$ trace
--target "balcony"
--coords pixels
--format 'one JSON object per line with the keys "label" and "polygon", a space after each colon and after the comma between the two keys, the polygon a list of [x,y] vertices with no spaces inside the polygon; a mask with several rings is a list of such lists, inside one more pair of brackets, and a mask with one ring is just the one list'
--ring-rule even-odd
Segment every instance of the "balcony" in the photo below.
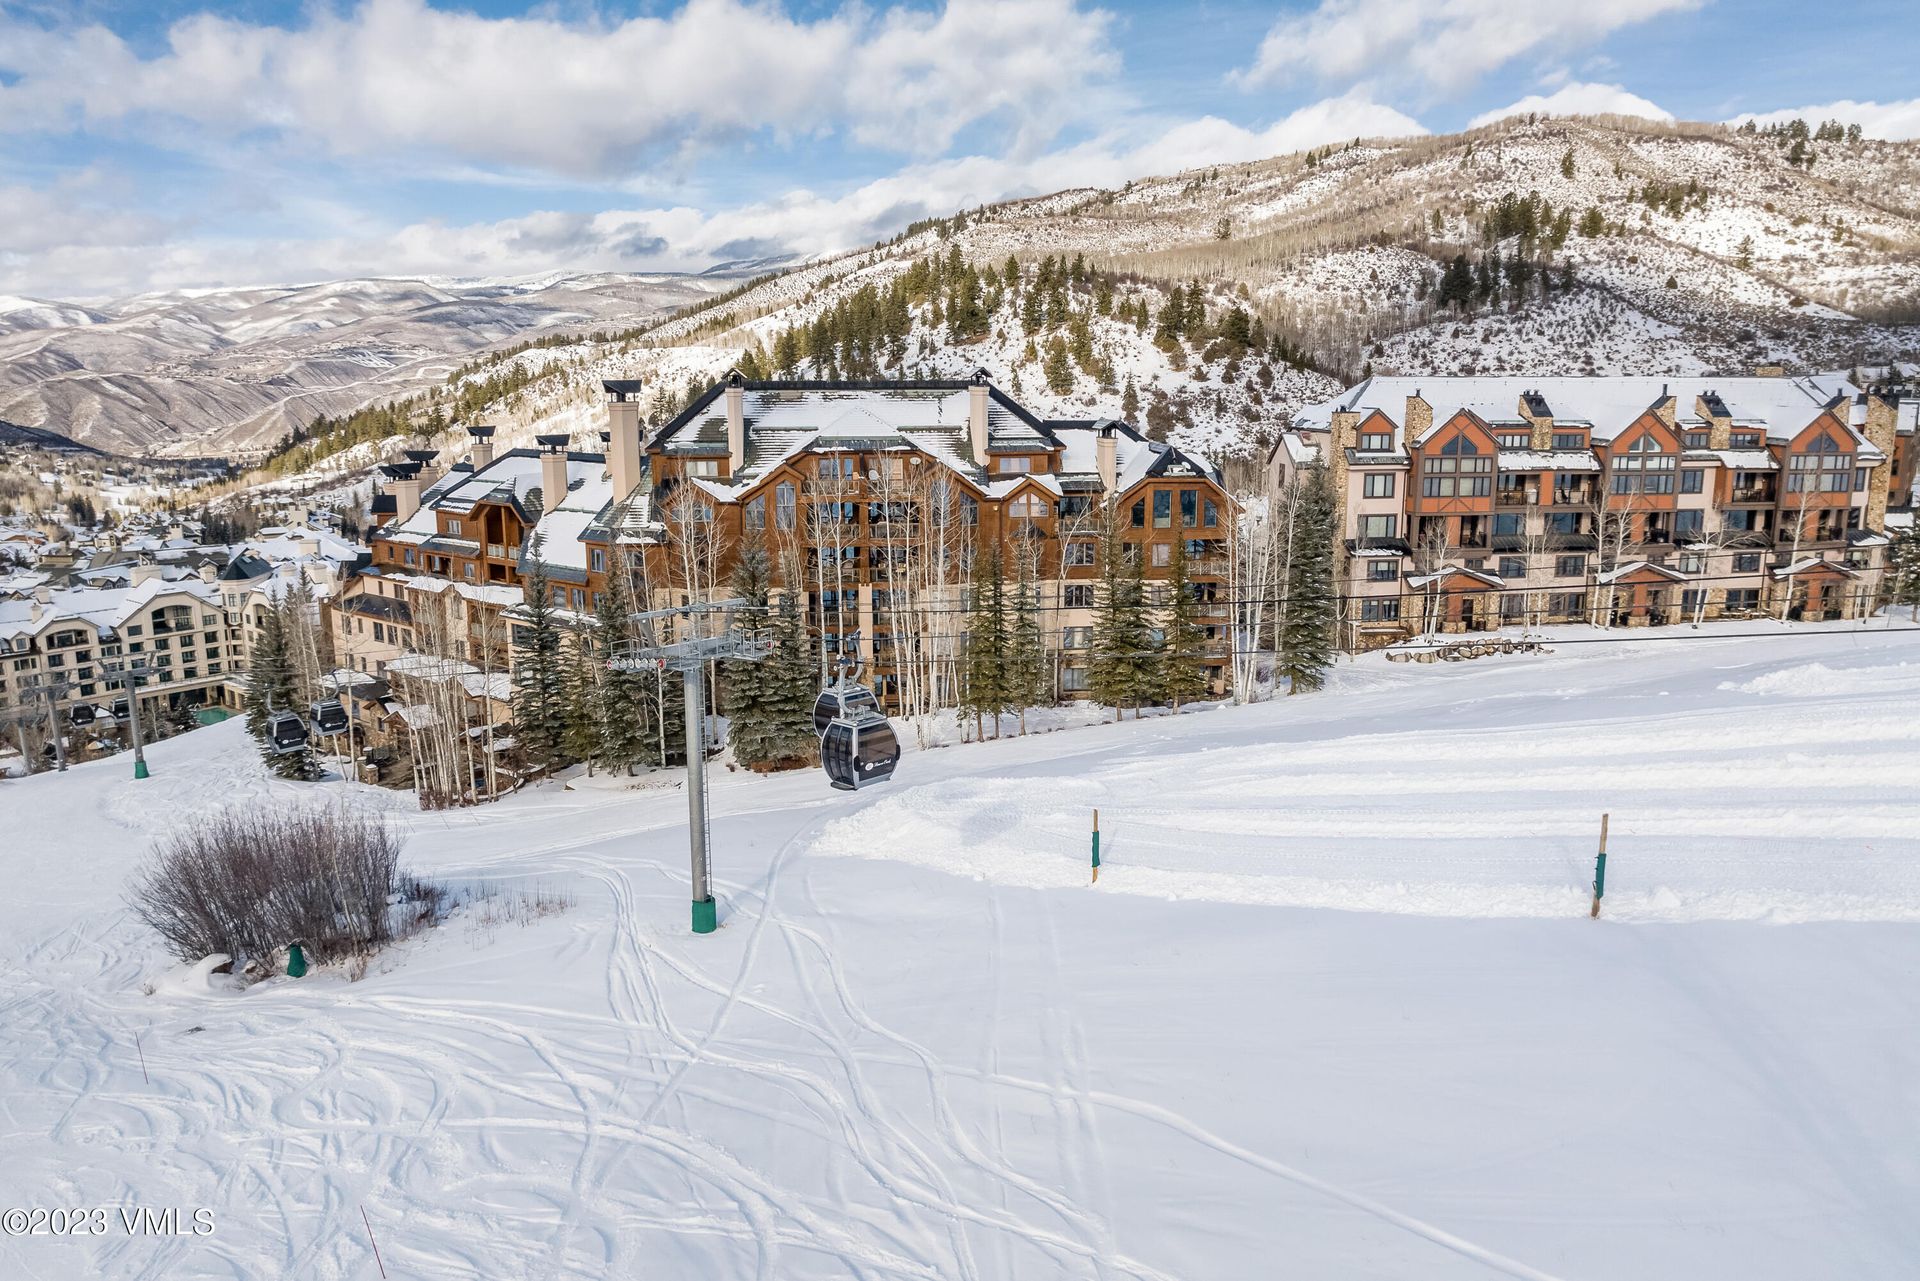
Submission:
{"label": "balcony", "polygon": [[1584,507],[1592,505],[1598,496],[1598,490],[1590,488],[1556,488],[1552,494],[1552,505],[1559,507]]}
{"label": "balcony", "polygon": [[1496,492],[1496,505],[1500,507],[1531,507],[1539,504],[1539,489],[1532,487],[1522,489],[1502,489]]}
{"label": "balcony", "polygon": [[1776,494],[1772,487],[1747,487],[1733,489],[1729,494],[1727,502],[1731,505],[1746,504],[1772,504],[1776,502]]}

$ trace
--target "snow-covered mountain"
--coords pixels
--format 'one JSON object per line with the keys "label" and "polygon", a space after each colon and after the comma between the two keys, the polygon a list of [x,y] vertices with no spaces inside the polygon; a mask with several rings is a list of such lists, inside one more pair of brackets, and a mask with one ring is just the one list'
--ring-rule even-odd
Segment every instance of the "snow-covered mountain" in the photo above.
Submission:
{"label": "snow-covered mountain", "polygon": [[[640,337],[505,355],[545,375],[485,410],[511,443],[544,431],[598,429],[600,379],[642,377],[660,390],[656,413],[751,353],[770,360],[779,335],[954,249],[982,272],[1015,257],[1030,275],[1047,256],[1109,273],[1115,308],[1095,310],[1092,284],[1071,295],[1106,385],[1083,364],[1068,389],[1050,389],[1042,361],[1056,321],[1029,332],[1016,290],[1005,290],[984,331],[957,341],[934,305],[920,305],[885,371],[959,375],[983,366],[1044,413],[1110,413],[1131,381],[1142,421],[1182,443],[1225,456],[1252,453],[1294,410],[1364,372],[1712,373],[1768,364],[1821,370],[1920,358],[1920,144],[1791,138],[1643,119],[1512,119],[1454,136],[1380,140],[993,205],[858,251],[790,266],[740,291],[765,262],[698,277],[550,277],[519,281],[366,281],[126,300],[93,308],[102,322],[0,336],[0,418],[57,427],[85,441],[160,442],[185,452],[269,441],[294,423],[442,380],[459,361],[527,334],[623,317],[630,324],[695,300],[714,303],[661,319]],[[1198,285],[1208,322],[1173,344],[1137,323],[1141,307],[1157,317],[1172,287]],[[1265,350],[1214,344],[1208,330],[1236,305],[1261,321]],[[1468,307],[1443,306],[1443,270],[1460,255],[1479,279]]]}
{"label": "snow-covered mountain", "polygon": [[[1173,285],[1198,286],[1212,324],[1238,305],[1305,356],[1300,361],[1218,347],[1204,330],[1173,346],[1125,318],[1123,306],[1099,315],[1089,286],[1073,296],[1111,383],[1077,371],[1070,391],[1051,391],[1041,365],[1051,325],[1029,333],[1015,291],[1006,291],[983,336],[955,342],[933,307],[918,306],[897,369],[958,376],[982,366],[1042,411],[1069,416],[1113,411],[1118,384],[1135,384],[1140,417],[1182,443],[1224,456],[1251,454],[1294,410],[1363,372],[1728,373],[1763,364],[1826,370],[1920,356],[1920,144],[1814,142],[1812,166],[1790,163],[1790,139],[1709,126],[1612,119],[1516,119],[1450,137],[1378,141],[1137,181],[1115,190],[1077,190],[980,209],[880,246],[796,267],[719,305],[664,322],[636,343],[574,351],[566,369],[495,415],[515,439],[542,431],[598,429],[599,379],[641,377],[657,386],[663,413],[694,379],[710,379],[752,352],[768,357],[781,330],[808,324],[869,285],[882,290],[916,261],[960,253],[982,271],[1015,256],[1029,273],[1047,256],[1114,273],[1114,300],[1158,315]],[[1472,270],[1499,255],[1498,293],[1461,309],[1441,305],[1444,267],[1463,254]],[[1520,258],[1524,283],[1503,266]]]}
{"label": "snow-covered mountain", "polygon": [[150,294],[81,306],[21,298],[0,298],[0,418],[61,433],[115,452],[169,454],[223,453],[270,445],[297,425],[440,382],[473,354],[540,334],[640,324],[737,283],[727,276],[593,274],[517,280],[377,279]]}

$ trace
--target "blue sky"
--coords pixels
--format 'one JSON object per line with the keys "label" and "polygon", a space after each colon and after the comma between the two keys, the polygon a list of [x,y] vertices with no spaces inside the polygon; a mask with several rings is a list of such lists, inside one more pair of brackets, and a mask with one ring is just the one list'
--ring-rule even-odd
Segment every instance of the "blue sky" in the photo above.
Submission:
{"label": "blue sky", "polygon": [[1711,120],[1784,112],[1858,120],[1871,136],[1920,137],[1920,27],[1909,3],[1869,0],[1827,6],[1722,0],[1324,0],[1299,4],[1097,5],[1068,0],[974,0],[857,7],[702,0],[679,4],[431,4],[426,0],[238,1],[0,0],[0,291],[47,297],[102,297],[151,289],[382,274],[502,275],[557,270],[698,269],[728,258],[832,250],[890,233],[909,220],[989,200],[1291,151],[1350,136],[1451,131],[1516,106],[1566,112],[1612,110]]}

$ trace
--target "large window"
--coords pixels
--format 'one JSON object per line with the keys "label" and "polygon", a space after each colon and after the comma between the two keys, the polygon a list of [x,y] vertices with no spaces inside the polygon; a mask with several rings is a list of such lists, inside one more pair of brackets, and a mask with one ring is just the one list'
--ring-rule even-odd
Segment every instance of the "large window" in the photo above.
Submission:
{"label": "large window", "polygon": [[1011,518],[1032,520],[1050,515],[1050,501],[1041,496],[1033,494],[1024,494],[1015,497],[1008,502],[1007,513]]}
{"label": "large window", "polygon": [[1579,555],[1563,555],[1557,557],[1555,572],[1557,577],[1584,577],[1586,564],[1586,557]]}
{"label": "large window", "polygon": [[1368,473],[1363,477],[1363,495],[1369,498],[1391,498],[1395,496],[1396,476],[1392,473]]}
{"label": "large window", "polygon": [[1523,516],[1518,513],[1496,513],[1494,517],[1493,533],[1497,537],[1514,537],[1523,535]]}
{"label": "large window", "polygon": [[1515,557],[1502,557],[1498,563],[1498,575],[1503,578],[1524,578],[1527,573],[1527,566],[1523,559]]}
{"label": "large window", "polygon": [[1674,492],[1677,460],[1674,455],[1664,452],[1658,439],[1649,432],[1643,435],[1614,456],[1612,463],[1611,492],[1615,494],[1670,494]]}
{"label": "large window", "polygon": [[1681,473],[1680,492],[1694,494],[1703,492],[1705,471],[1701,469],[1690,469],[1684,469]]}
{"label": "large window", "polygon": [[1587,439],[1585,433],[1577,432],[1569,433],[1554,433],[1552,437],[1553,448],[1557,450],[1570,449],[1587,449]]}
{"label": "large window", "polygon": [[1800,493],[1813,491],[1843,493],[1852,490],[1854,458],[1850,452],[1841,452],[1841,447],[1829,436],[1823,434],[1810,444],[1805,452],[1794,454],[1789,460],[1788,492]]}
{"label": "large window", "polygon": [[752,530],[765,530],[766,503],[764,495],[750,501],[745,505],[743,519],[745,529]]}
{"label": "large window", "polygon": [[776,514],[776,526],[782,530],[792,530],[796,523],[796,493],[794,485],[789,482],[781,482],[776,488],[775,494]]}
{"label": "large window", "polygon": [[1091,566],[1095,564],[1095,544],[1090,541],[1077,541],[1067,543],[1063,552],[1064,564],[1071,566]]}
{"label": "large window", "polygon": [[1094,605],[1094,587],[1090,584],[1069,584],[1062,588],[1062,607],[1070,609],[1091,609]]}
{"label": "large window", "polygon": [[1373,559],[1367,562],[1367,580],[1375,582],[1397,581],[1399,574],[1399,566],[1396,560]]}
{"label": "large window", "polygon": [[1430,498],[1483,497],[1491,495],[1493,458],[1479,454],[1477,447],[1466,436],[1457,436],[1442,447],[1439,455],[1422,459],[1423,495]]}
{"label": "large window", "polygon": [[1361,452],[1378,453],[1392,452],[1392,438],[1391,433],[1364,433],[1360,435],[1358,448]]}
{"label": "large window", "polygon": [[1360,518],[1360,530],[1362,539],[1390,539],[1396,537],[1397,517],[1393,515],[1367,515]]}
{"label": "large window", "polygon": [[1361,608],[1361,622],[1390,622],[1399,620],[1399,599],[1394,597],[1364,598],[1360,601]]}
{"label": "large window", "polygon": [[1153,519],[1153,527],[1157,529],[1170,528],[1172,518],[1172,491],[1162,489],[1152,493]]}
{"label": "large window", "polygon": [[1182,489],[1179,494],[1181,521],[1182,528],[1196,528],[1198,524],[1198,491],[1190,489]]}

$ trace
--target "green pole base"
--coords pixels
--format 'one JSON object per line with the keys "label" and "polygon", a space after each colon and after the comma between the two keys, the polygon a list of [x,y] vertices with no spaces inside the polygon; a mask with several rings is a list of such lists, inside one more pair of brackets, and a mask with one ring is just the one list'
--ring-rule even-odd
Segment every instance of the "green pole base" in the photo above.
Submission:
{"label": "green pole base", "polygon": [[145,779],[149,777],[149,770],[146,762],[143,760],[136,760],[134,764],[134,772],[133,776],[136,780],[141,779]]}
{"label": "green pole base", "polygon": [[691,909],[692,931],[697,934],[713,933],[717,927],[717,903],[714,899],[692,900]]}

